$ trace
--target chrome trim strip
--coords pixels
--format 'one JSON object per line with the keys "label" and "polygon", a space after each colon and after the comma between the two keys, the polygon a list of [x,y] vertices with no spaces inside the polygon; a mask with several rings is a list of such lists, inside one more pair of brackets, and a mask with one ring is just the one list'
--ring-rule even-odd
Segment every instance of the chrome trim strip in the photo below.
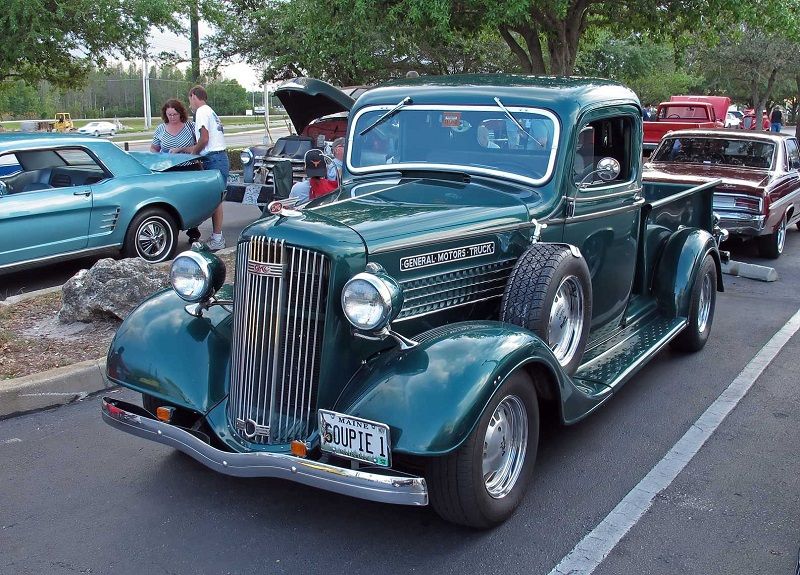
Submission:
{"label": "chrome trim strip", "polygon": [[428,240],[421,241],[417,240],[379,247],[368,252],[368,254],[376,254],[390,252],[414,247],[421,246],[459,239],[464,239],[483,236],[484,235],[514,231],[520,231],[526,228],[531,228],[536,226],[533,222],[516,222],[514,223],[488,228],[478,231],[466,233],[462,231],[454,231],[447,234],[442,234]]}
{"label": "chrome trim strip", "polygon": [[642,191],[642,187],[631,189],[627,189],[623,191],[607,194],[603,194],[592,197],[585,197],[586,192],[591,192],[600,191],[614,186],[607,186],[603,187],[596,187],[581,189],[579,189],[578,193],[572,200],[578,203],[583,202],[601,201],[610,198],[630,196],[632,199],[636,199]]}
{"label": "chrome trim strip", "polygon": [[[405,302],[425,296],[418,296],[404,297],[410,292],[423,289],[438,288],[446,284],[458,281],[468,281],[471,279],[484,277],[488,275],[504,271],[509,268],[513,268],[517,260],[515,259],[505,259],[479,266],[461,269],[433,275],[424,276],[401,283]],[[471,275],[449,279],[445,279],[426,285],[410,285],[417,283],[440,278],[453,274],[468,274],[472,272],[476,272]],[[475,271],[485,267],[490,269],[480,272]]]}
{"label": "chrome trim strip", "polygon": [[674,202],[678,200],[683,199],[704,190],[718,186],[724,181],[720,178],[712,181],[689,189],[679,193],[656,201],[650,202],[650,204],[654,209]]}
{"label": "chrome trim strip", "polygon": [[43,263],[49,263],[77,258],[91,255],[95,253],[103,253],[122,248],[122,243],[116,243],[97,247],[80,250],[39,258],[35,258],[13,263],[0,265],[0,271],[14,270],[17,268],[33,267]]}
{"label": "chrome trim strip", "polygon": [[428,504],[427,486],[424,478],[410,475],[385,475],[363,470],[354,470],[283,454],[262,452],[240,453],[227,452],[216,449],[185,430],[138,413],[136,406],[106,397],[102,399],[102,417],[106,423],[122,431],[159,443],[165,444],[185,453],[214,471],[237,477],[271,477],[285,479],[324,490],[367,500],[385,503],[423,506]]}
{"label": "chrome trim strip", "polygon": [[[345,161],[349,172],[353,174],[364,174],[385,171],[412,170],[438,170],[452,172],[474,173],[492,176],[537,186],[549,180],[553,173],[559,143],[561,135],[561,125],[558,117],[550,111],[540,108],[529,106],[505,106],[509,111],[536,114],[550,119],[553,125],[553,133],[547,167],[542,177],[537,179],[499,170],[475,167],[470,165],[440,164],[420,162],[376,165],[365,167],[354,167],[351,162],[351,152],[353,148],[353,136],[357,130],[350,130],[348,135],[347,150]],[[403,107],[401,112],[406,111],[486,111],[506,114],[498,105],[482,105],[470,106],[466,105],[448,106],[440,104],[434,105],[428,104],[420,105],[410,104]],[[351,120],[353,127],[357,126],[358,121],[363,114],[372,111],[390,110],[395,104],[383,104],[363,107]]]}
{"label": "chrome trim strip", "polygon": [[641,198],[630,205],[612,209],[595,212],[587,214],[565,218],[569,222],[584,221],[607,216],[619,213],[624,213],[624,212],[637,210],[647,201],[643,198]]}

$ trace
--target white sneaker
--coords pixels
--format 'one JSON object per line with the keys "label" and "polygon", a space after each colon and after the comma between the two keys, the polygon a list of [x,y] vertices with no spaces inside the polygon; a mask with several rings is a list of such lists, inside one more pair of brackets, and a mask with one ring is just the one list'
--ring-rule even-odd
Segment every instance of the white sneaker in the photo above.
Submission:
{"label": "white sneaker", "polygon": [[225,248],[226,247],[224,236],[220,236],[218,240],[211,237],[205,242],[208,247],[211,251],[217,251]]}

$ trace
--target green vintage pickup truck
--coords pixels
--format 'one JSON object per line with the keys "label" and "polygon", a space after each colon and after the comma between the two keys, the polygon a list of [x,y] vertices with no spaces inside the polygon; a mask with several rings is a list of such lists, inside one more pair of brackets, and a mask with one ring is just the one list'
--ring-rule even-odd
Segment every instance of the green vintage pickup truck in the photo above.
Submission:
{"label": "green vintage pickup truck", "polygon": [[173,289],[154,294],[125,320],[111,345],[106,366],[109,380],[143,394],[143,406],[104,397],[102,415],[114,427],[181,450],[214,470],[233,476],[282,478],[337,493],[385,503],[432,506],[446,520],[483,529],[508,519],[523,497],[533,471],[542,413],[551,410],[565,424],[574,424],[598,408],[667,344],[688,352],[701,350],[710,334],[717,291],[721,291],[719,235],[712,212],[713,185],[643,184],[641,178],[642,114],[636,95],[619,84],[600,80],[499,76],[428,77],[401,81],[364,93],[350,113],[342,187],[299,208],[273,203],[272,214],[245,229],[237,245],[236,265],[226,285],[223,263],[199,244],[175,259],[170,273]]}

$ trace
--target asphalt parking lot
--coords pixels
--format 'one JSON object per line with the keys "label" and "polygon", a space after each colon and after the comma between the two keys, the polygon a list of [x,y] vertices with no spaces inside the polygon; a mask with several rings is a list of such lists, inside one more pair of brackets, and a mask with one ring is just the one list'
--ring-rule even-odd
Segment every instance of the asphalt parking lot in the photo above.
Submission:
{"label": "asphalt parking lot", "polygon": [[[556,566],[584,565],[572,573],[624,574],[639,573],[794,573],[800,541],[798,445],[797,359],[800,336],[791,333],[780,348],[773,339],[800,309],[800,231],[790,230],[785,253],[775,264],[781,278],[772,284],[725,276],[726,292],[720,295],[711,339],[702,353],[685,355],[666,350],[625,386],[615,399],[582,423],[568,428],[545,424],[533,485],[519,510],[507,523],[489,532],[470,531],[443,522],[428,508],[393,507],[351,499],[276,480],[240,479],[222,476],[169,449],[114,430],[101,422],[97,396],[69,406],[0,421],[2,500],[0,504],[0,573],[135,573],[163,571],[177,573],[289,573],[325,571],[355,573],[559,573]],[[629,512],[623,520],[613,512],[667,456],[686,433],[708,431],[708,439],[662,489],[647,496],[652,503],[639,516]],[[747,391],[713,431],[701,417],[742,373],[748,373],[766,351],[774,354]],[[733,247],[736,259],[763,264],[748,245]],[[596,529],[610,523],[603,536],[616,533],[618,539],[605,554]],[[114,395],[135,401],[135,394],[123,390]]]}

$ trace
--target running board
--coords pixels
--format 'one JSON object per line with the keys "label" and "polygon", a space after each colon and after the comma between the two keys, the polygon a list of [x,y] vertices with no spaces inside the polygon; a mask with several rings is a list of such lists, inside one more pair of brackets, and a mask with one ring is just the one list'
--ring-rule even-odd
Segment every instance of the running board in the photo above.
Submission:
{"label": "running board", "polygon": [[667,318],[657,314],[643,323],[637,322],[635,329],[626,329],[620,332],[618,336],[587,352],[581,365],[573,377],[574,383],[584,390],[591,390],[590,396],[599,398],[612,392],[633,376],[642,367],[687,325],[687,318]]}

